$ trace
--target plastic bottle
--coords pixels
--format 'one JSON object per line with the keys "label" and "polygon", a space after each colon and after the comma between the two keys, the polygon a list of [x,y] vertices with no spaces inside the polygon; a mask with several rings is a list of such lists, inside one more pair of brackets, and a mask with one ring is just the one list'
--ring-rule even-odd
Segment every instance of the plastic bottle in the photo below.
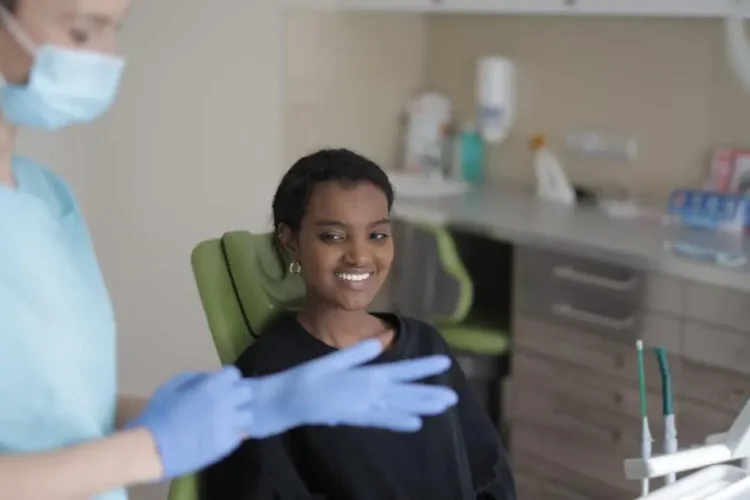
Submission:
{"label": "plastic bottle", "polygon": [[541,199],[568,204],[573,204],[576,198],[575,193],[565,174],[563,169],[555,157],[546,147],[546,138],[542,135],[537,135],[532,138],[531,144],[531,148],[534,153],[534,165],[537,183],[537,196]]}
{"label": "plastic bottle", "polygon": [[459,136],[458,145],[458,160],[460,178],[465,181],[471,183],[478,183],[482,182],[484,176],[485,144],[483,139],[476,126],[472,121],[465,124]]}

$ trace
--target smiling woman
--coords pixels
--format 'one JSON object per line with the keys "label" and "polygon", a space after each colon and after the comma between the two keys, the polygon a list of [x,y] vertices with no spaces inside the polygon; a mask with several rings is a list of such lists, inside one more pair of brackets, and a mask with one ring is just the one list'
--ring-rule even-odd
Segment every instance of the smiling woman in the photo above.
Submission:
{"label": "smiling woman", "polygon": [[[387,278],[394,256],[389,216],[394,194],[385,172],[371,161],[348,150],[324,150],[299,160],[283,177],[273,203],[274,219],[280,247],[289,260],[289,271],[302,276],[307,292],[299,314],[287,317],[267,329],[236,363],[245,376],[264,375],[288,368],[367,339],[377,339],[387,348],[376,361],[400,362],[425,355],[448,354],[448,347],[433,327],[416,320],[385,313],[369,313],[367,309]],[[457,363],[448,372],[432,381],[454,388],[459,395],[459,405],[443,414],[426,420],[420,432],[399,434],[370,429],[303,427],[277,437],[246,443],[229,458],[210,469],[204,478],[205,497],[229,500],[283,500],[300,498],[366,500],[405,498],[429,498],[433,500],[509,500],[515,498],[514,482],[503,446],[487,414],[475,400]],[[405,391],[399,396],[408,402],[414,398]],[[413,424],[404,420],[405,430]],[[365,387],[359,397],[367,395]]]}

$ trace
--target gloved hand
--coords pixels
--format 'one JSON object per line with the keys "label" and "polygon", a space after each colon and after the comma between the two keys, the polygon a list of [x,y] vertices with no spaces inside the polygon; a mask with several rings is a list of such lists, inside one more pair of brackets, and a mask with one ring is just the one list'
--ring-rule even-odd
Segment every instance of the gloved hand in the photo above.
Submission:
{"label": "gloved hand", "polygon": [[125,428],[146,427],[154,437],[164,468],[164,478],[168,479],[197,471],[225,457],[237,448],[245,437],[263,438],[303,425],[337,425],[342,424],[390,429],[397,431],[415,431],[422,427],[421,416],[439,414],[457,402],[458,397],[453,389],[412,382],[447,371],[451,363],[450,358],[443,355],[365,367],[359,366],[377,357],[383,349],[380,341],[371,340],[306,363],[292,369],[266,377],[242,379],[237,367],[228,367],[217,373],[189,373],[177,376],[158,389],[140,416],[127,424]]}
{"label": "gloved hand", "polygon": [[248,405],[253,397],[252,388],[236,367],[231,366],[214,373],[186,373],[176,376],[158,389],[141,414],[125,426],[126,428],[145,427],[151,432],[158,449],[164,470],[164,478],[169,479],[194,472],[224,458],[240,445],[252,416]]}
{"label": "gloved hand", "polygon": [[440,414],[458,402],[458,396],[452,388],[413,383],[417,380],[444,372],[452,363],[448,356],[438,355],[419,359],[365,366],[359,366],[379,356],[383,346],[378,340],[369,340],[277,374],[249,380],[253,384],[252,419],[247,430],[249,437],[264,438],[301,425],[351,425],[363,427],[375,427],[405,432],[416,431],[422,427],[422,416]]}

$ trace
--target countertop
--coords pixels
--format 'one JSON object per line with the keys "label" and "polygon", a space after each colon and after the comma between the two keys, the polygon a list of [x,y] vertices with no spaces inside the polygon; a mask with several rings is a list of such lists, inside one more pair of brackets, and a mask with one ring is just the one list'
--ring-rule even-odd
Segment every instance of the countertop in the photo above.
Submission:
{"label": "countertop", "polygon": [[[664,249],[665,242],[686,236],[686,230],[691,240],[718,237],[708,233],[664,224],[654,219],[624,219],[611,217],[600,209],[562,205],[541,201],[530,192],[516,187],[483,186],[471,188],[463,194],[428,198],[412,198],[397,195],[393,210],[394,216],[407,221],[446,224],[483,234],[488,237],[516,244],[550,248],[585,255],[591,258],[606,259],[677,277],[750,293],[750,263],[743,266],[729,269],[706,263],[679,257]],[[739,241],[746,255],[750,255],[750,239],[746,237]]]}

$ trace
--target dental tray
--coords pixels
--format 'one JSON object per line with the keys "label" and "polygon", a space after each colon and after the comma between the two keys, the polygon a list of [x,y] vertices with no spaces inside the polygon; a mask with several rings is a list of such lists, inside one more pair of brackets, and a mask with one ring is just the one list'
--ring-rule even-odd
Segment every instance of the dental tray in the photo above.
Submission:
{"label": "dental tray", "polygon": [[643,500],[737,500],[750,498],[750,476],[747,471],[730,465],[715,465],[690,475],[641,498]]}

